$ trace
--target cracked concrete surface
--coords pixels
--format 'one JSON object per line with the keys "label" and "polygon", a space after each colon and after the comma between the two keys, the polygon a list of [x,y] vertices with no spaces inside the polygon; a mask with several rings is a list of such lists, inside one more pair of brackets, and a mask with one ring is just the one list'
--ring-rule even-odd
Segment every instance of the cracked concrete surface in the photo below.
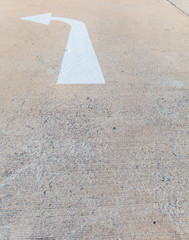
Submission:
{"label": "cracked concrete surface", "polygon": [[165,0],[167,1],[180,11],[188,16],[189,16],[189,1],[185,0]]}
{"label": "cracked concrete surface", "polygon": [[[39,239],[47,240],[74,239],[133,240],[185,240],[189,238],[188,213],[188,163],[189,153],[188,149],[189,125],[188,89],[189,31],[188,17],[180,13],[164,1],[138,0],[93,0],[58,0],[54,1],[36,0],[31,1],[15,0],[6,1],[2,0],[0,4],[0,35],[0,65],[1,71],[0,82],[0,132],[1,136],[0,161],[0,196],[1,215],[0,240],[15,240]],[[54,22],[47,26],[21,21],[21,17],[28,16],[51,12],[54,16],[69,17],[85,22],[106,81],[106,85],[56,85],[62,57],[69,33],[69,25]]]}

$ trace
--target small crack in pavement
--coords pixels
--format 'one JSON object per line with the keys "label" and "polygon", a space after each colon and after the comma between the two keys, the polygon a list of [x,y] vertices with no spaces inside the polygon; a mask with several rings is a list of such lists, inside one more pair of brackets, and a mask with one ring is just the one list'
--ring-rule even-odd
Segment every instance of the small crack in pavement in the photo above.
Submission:
{"label": "small crack in pavement", "polygon": [[187,13],[175,4],[169,0],[165,0],[168,2],[173,6],[179,10],[179,11],[188,16],[189,16],[189,14]]}

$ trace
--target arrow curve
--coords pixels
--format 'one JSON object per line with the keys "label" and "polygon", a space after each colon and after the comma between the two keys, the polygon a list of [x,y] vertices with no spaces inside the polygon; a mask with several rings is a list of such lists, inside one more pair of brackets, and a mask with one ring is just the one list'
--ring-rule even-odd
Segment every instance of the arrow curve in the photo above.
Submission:
{"label": "arrow curve", "polygon": [[85,23],[74,19],[58,17],[52,17],[52,13],[47,13],[49,14],[45,14],[34,16],[22,18],[22,19],[48,25],[52,19],[52,21],[60,21],[69,24],[71,28],[65,52],[63,58],[60,70],[58,79],[57,84],[103,84],[105,83],[103,75],[91,41],[86,27]]}

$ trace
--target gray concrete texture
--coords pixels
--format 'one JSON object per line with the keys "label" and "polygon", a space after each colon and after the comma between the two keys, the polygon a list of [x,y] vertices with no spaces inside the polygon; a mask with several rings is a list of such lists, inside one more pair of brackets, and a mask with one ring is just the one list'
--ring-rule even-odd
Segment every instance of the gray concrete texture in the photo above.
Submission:
{"label": "gray concrete texture", "polygon": [[167,1],[173,5],[175,7],[182,11],[188,15],[189,15],[189,1],[187,0],[165,0]]}
{"label": "gray concrete texture", "polygon": [[[188,160],[189,116],[188,98],[189,94],[189,18],[163,0],[43,0],[26,1],[22,0],[0,0],[0,72],[0,131],[1,137],[0,180],[1,212],[0,239],[5,240],[63,240],[87,239],[104,240],[189,240],[188,207],[189,186],[188,181],[189,164]],[[53,16],[68,17],[85,22],[106,81],[106,85],[56,85],[58,75],[63,54],[69,34],[69,26],[63,23],[53,22],[47,26],[21,20],[19,18],[51,12]]]}

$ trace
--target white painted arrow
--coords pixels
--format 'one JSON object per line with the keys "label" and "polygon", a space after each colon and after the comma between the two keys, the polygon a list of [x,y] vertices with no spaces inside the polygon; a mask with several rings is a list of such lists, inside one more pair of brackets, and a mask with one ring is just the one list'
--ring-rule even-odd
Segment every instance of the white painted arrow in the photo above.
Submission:
{"label": "white painted arrow", "polygon": [[97,58],[87,31],[86,25],[82,22],[73,19],[58,17],[52,17],[51,13],[40,15],[34,16],[21,18],[21,19],[35,22],[47,25],[53,20],[56,21],[61,21],[66,23],[70,25],[71,29],[67,44],[66,50],[63,58],[57,84],[104,84],[104,78]]}

